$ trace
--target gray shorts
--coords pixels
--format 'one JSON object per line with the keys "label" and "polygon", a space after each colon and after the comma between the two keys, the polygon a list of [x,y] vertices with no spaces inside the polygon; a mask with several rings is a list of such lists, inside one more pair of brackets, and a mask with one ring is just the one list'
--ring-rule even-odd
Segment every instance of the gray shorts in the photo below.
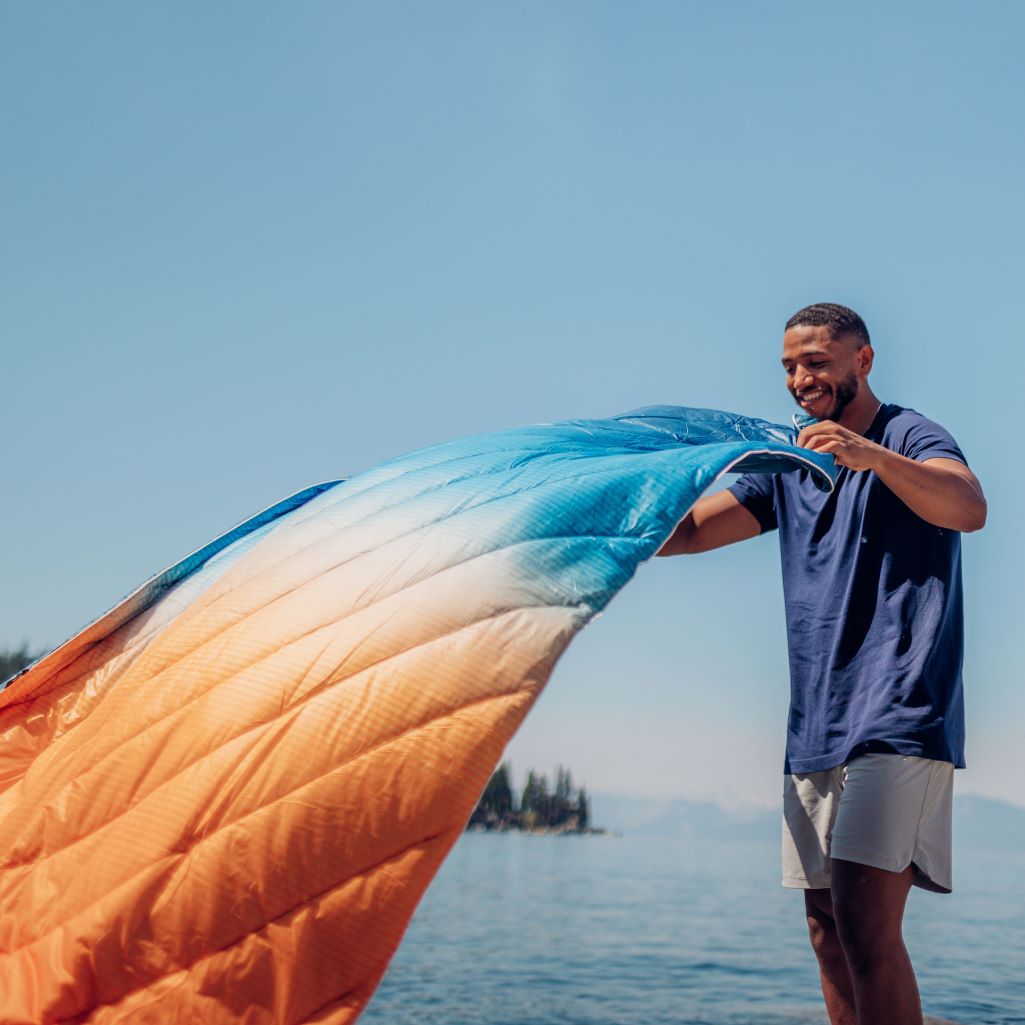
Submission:
{"label": "gray shorts", "polygon": [[945,894],[952,891],[951,826],[954,767],[952,763],[890,753],[868,753],[835,768],[811,773],[785,776],[782,856],[784,886],[808,889],[830,887],[830,857],[897,872],[914,865],[913,885]]}

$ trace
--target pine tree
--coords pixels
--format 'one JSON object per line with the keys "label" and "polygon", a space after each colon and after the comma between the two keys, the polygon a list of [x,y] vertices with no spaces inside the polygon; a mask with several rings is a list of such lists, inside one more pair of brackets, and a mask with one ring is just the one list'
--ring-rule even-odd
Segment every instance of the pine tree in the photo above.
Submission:
{"label": "pine tree", "polygon": [[550,820],[550,825],[560,825],[566,822],[574,811],[572,801],[573,790],[571,774],[568,769],[560,765],[557,770],[555,792],[552,798]]}
{"label": "pine tree", "polygon": [[556,779],[555,796],[561,799],[568,801],[570,798],[572,790],[572,784],[570,772],[561,765],[557,768]]}
{"label": "pine tree", "polygon": [[540,798],[538,779],[534,771],[529,770],[521,801],[520,811],[523,828],[532,829],[538,823]]}
{"label": "pine tree", "polygon": [[27,643],[23,643],[19,649],[0,649],[0,683],[4,682],[10,677],[37,659],[40,653],[30,652]]}
{"label": "pine tree", "polygon": [[537,777],[532,769],[528,773],[521,800],[521,813],[536,812],[537,796]]}
{"label": "pine tree", "polygon": [[492,776],[484,792],[483,799],[489,809],[500,820],[506,819],[513,810],[513,796],[510,781],[510,767],[507,763],[503,762]]}
{"label": "pine tree", "polygon": [[498,768],[489,780],[468,822],[468,826],[478,826],[488,829],[493,829],[509,825],[512,819],[513,809],[513,796],[510,784],[511,768],[505,761]]}
{"label": "pine tree", "polygon": [[552,796],[549,791],[547,777],[543,774],[537,781],[535,798],[537,814],[537,824],[546,828],[551,825],[552,805]]}
{"label": "pine tree", "polygon": [[583,787],[581,787],[578,793],[576,810],[577,818],[577,825],[579,829],[583,830],[588,828],[590,820],[590,812],[588,799]]}

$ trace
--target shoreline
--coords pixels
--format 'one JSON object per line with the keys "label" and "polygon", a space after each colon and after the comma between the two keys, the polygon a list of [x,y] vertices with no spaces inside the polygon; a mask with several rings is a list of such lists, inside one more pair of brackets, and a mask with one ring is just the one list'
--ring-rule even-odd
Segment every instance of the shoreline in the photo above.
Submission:
{"label": "shoreline", "polygon": [[468,833],[485,834],[491,833],[500,834],[507,834],[512,833],[537,836],[600,836],[623,837],[621,832],[600,827],[581,827],[559,825],[547,827],[525,827],[509,824],[493,825],[473,824],[466,827],[464,832]]}

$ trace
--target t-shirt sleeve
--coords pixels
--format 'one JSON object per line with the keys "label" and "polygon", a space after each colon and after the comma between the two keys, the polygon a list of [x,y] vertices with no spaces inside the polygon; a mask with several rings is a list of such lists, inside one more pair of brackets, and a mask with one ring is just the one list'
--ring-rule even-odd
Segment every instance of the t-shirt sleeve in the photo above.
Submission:
{"label": "t-shirt sleeve", "polygon": [[773,478],[772,474],[748,474],[741,477],[733,484],[727,488],[758,521],[763,533],[777,528],[778,522],[776,517]]}
{"label": "t-shirt sleeve", "polygon": [[933,458],[951,458],[967,464],[967,459],[953,437],[940,425],[923,417],[918,417],[905,429],[898,452],[918,462]]}

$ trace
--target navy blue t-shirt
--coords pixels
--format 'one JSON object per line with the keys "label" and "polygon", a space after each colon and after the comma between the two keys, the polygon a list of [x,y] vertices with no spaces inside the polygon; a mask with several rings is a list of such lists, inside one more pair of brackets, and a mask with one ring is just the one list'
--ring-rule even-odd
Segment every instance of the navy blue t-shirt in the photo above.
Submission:
{"label": "navy blue t-shirt", "polygon": [[[818,490],[806,470],[744,476],[729,488],[766,530],[779,529],[792,691],[784,772],[805,773],[835,767],[864,752],[887,751],[948,761],[964,768],[964,726],[962,682],[963,614],[959,532],[933,526],[914,514],[873,472],[840,469],[835,488],[829,495]],[[884,403],[865,435],[868,439],[917,461],[941,457],[967,461],[949,432],[911,409]]]}

